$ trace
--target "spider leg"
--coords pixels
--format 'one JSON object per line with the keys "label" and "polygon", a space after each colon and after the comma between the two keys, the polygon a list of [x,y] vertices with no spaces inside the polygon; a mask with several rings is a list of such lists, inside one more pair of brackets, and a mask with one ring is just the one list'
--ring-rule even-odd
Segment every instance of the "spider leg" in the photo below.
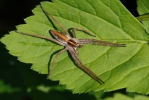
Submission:
{"label": "spider leg", "polygon": [[48,77],[47,78],[49,77],[52,70],[55,64],[56,60],[60,54],[66,51],[68,49],[66,48],[61,50],[56,54],[56,55],[50,67],[50,69],[48,73]]}
{"label": "spider leg", "polygon": [[79,28],[72,28],[72,32],[73,38],[77,38],[76,37],[75,31],[77,30],[78,31],[82,31],[94,37],[97,37],[86,30]]}
{"label": "spider leg", "polygon": [[64,46],[64,44],[60,42],[55,39],[46,37],[45,36],[41,36],[36,34],[31,34],[22,32],[18,32],[17,30],[14,32],[21,34],[33,37],[44,39],[50,41],[51,41],[60,45]]}
{"label": "spider leg", "polygon": [[97,45],[106,46],[119,47],[126,47],[126,44],[123,44],[113,43],[105,41],[98,40],[94,39],[79,39],[79,42],[83,44],[93,44]]}
{"label": "spider leg", "polygon": [[63,30],[66,35],[70,35],[69,34],[65,28],[56,20],[53,16],[46,11],[45,12],[44,8],[40,5],[41,8],[45,14],[51,18],[53,19],[51,20],[53,20],[62,28],[60,29],[64,29]]}
{"label": "spider leg", "polygon": [[67,47],[69,52],[70,53],[78,68],[79,68],[87,74],[96,81],[101,84],[105,83],[97,76],[97,75],[84,65],[82,63],[80,59],[79,59],[75,49],[72,47],[68,45]]}

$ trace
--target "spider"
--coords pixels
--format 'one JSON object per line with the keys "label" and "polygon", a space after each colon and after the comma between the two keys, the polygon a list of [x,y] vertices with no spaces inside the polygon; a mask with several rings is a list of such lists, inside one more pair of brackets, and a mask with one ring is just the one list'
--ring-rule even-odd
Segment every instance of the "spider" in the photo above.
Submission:
{"label": "spider", "polygon": [[51,38],[47,37],[34,34],[32,34],[21,32],[15,31],[15,32],[25,35],[38,38],[44,39],[49,41],[54,42],[60,45],[65,47],[65,48],[61,50],[56,54],[52,63],[50,66],[50,68],[48,74],[48,78],[50,74],[51,70],[52,72],[52,68],[53,68],[56,61],[56,60],[60,54],[66,51],[68,51],[72,57],[74,61],[78,68],[79,68],[87,74],[93,79],[99,83],[102,84],[104,83],[97,75],[84,65],[81,61],[78,56],[77,48],[79,48],[83,46],[85,44],[92,44],[104,46],[121,47],[125,47],[125,44],[110,43],[110,42],[98,40],[96,39],[76,39],[76,35],[75,33],[76,29],[78,31],[82,31],[87,34],[95,37],[96,36],[90,33],[86,30],[79,28],[72,28],[71,33],[72,31],[72,37],[71,37],[66,29],[55,19],[52,15],[45,11],[43,7],[40,4],[40,6],[42,10],[48,18],[50,18],[57,23],[64,32],[61,32],[57,30],[50,30],[50,32],[54,38]]}

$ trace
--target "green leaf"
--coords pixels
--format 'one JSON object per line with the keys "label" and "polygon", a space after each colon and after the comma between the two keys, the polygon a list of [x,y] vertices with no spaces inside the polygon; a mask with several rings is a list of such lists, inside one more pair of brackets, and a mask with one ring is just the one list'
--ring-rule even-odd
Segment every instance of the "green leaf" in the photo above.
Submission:
{"label": "green leaf", "polygon": [[141,15],[137,17],[136,18],[140,21],[144,21],[149,20],[149,14],[145,14]]}
{"label": "green leaf", "polygon": [[133,98],[131,98],[119,93],[116,93],[113,98],[107,98],[104,100],[149,100],[149,97],[140,95],[135,95],[135,97]]}
{"label": "green leaf", "polygon": [[[79,57],[84,65],[85,65],[100,77],[106,84],[101,85],[91,78],[81,70],[77,68],[67,51],[59,56],[55,65],[51,73],[50,79],[55,80],[59,80],[61,84],[66,85],[66,89],[71,89],[75,93],[79,93],[91,91],[99,91],[101,90],[106,91],[110,91],[125,88],[129,91],[145,93],[149,93],[149,86],[147,85],[149,81],[149,77],[148,73],[149,67],[149,59],[148,61],[149,49],[148,43],[149,37],[143,27],[124,7],[118,0],[60,0],[53,0],[53,2],[42,2],[41,4],[46,11],[52,15],[67,29],[76,27],[85,29],[96,35],[96,39],[102,40],[106,40],[112,42],[122,43],[126,44],[126,47],[110,47],[94,45],[85,45],[81,48],[78,49]],[[49,41],[32,37],[26,36],[16,33],[13,31],[8,35],[7,35],[0,40],[4,43],[10,54],[18,57],[18,61],[19,60],[26,63],[32,63],[32,69],[42,74],[47,74],[49,65],[53,60],[53,53],[63,48],[63,47]],[[55,28],[62,31],[59,26],[55,23],[53,28],[53,25],[42,11],[39,5],[33,11],[34,15],[29,17],[25,19],[26,24],[17,26],[17,30],[21,32],[26,32],[32,34],[36,34],[44,36],[51,37],[48,31]],[[82,32],[76,32],[78,38],[95,38],[85,34]]]}
{"label": "green leaf", "polygon": [[[143,24],[148,34],[149,32],[149,5],[149,0],[137,0],[137,6],[138,4],[137,10],[139,14],[140,15],[144,15],[143,18],[143,19],[146,21],[142,21]],[[145,20],[146,19],[148,19],[148,20]]]}

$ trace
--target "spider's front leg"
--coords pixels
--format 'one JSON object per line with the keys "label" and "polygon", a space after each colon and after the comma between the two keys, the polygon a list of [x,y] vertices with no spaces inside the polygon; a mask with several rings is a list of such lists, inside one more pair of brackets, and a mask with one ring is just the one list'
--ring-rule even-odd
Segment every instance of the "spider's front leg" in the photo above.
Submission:
{"label": "spider's front leg", "polygon": [[88,34],[89,35],[94,36],[92,37],[97,37],[86,30],[79,28],[73,28],[71,29],[72,31],[73,38],[77,38],[76,37],[75,31],[78,30],[76,31],[81,31]]}
{"label": "spider's front leg", "polygon": [[65,32],[63,33],[69,36],[69,34],[66,29],[66,28],[63,27],[54,17],[50,14],[40,5],[40,6],[42,10],[46,15],[48,17],[49,19],[49,17],[57,23],[60,28],[61,26],[61,29]]}
{"label": "spider's front leg", "polygon": [[15,32],[20,34],[33,37],[47,40],[58,44],[64,46],[64,44],[60,42],[55,39],[43,36],[35,34],[26,33],[24,32],[20,32],[16,30]]}

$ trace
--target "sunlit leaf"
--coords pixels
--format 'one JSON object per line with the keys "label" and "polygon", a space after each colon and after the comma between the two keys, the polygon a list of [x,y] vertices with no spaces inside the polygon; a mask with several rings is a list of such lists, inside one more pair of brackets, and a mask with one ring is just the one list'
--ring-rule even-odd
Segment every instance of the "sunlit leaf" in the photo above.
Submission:
{"label": "sunlit leaf", "polygon": [[[71,89],[74,93],[78,93],[87,92],[91,90],[94,91],[101,91],[99,90],[110,91],[115,90],[123,88],[127,88],[128,91],[132,91],[144,93],[149,93],[149,86],[146,84],[149,84],[149,62],[148,58],[149,54],[149,48],[148,43],[149,37],[145,30],[139,21],[136,20],[124,7],[119,0],[57,0],[53,0],[53,2],[42,2],[41,4],[46,11],[52,15],[67,29],[76,27],[85,29],[92,33],[96,35],[96,37],[92,37],[81,32],[76,32],[78,38],[95,38],[101,40],[126,44],[126,47],[109,47],[94,45],[86,45],[78,49],[79,57],[83,63],[101,78],[106,84],[101,85],[91,78],[81,70],[77,68],[70,56],[67,52],[60,55],[51,73],[50,79],[54,80],[59,80],[61,84],[65,84],[67,89]],[[52,42],[37,38],[26,36],[16,33],[13,31],[8,35],[4,36],[1,40],[6,46],[10,54],[18,57],[21,62],[29,63],[33,64],[31,68],[36,71],[42,74],[47,74],[48,72],[49,66],[52,62],[56,52],[61,49],[63,49],[63,47]],[[21,32],[26,32],[32,34],[36,34],[44,36],[51,37],[48,30],[55,29],[62,30],[56,23],[52,23],[43,12],[38,5],[33,11],[34,15],[29,17],[25,19],[26,24],[17,26],[17,30]]]}

